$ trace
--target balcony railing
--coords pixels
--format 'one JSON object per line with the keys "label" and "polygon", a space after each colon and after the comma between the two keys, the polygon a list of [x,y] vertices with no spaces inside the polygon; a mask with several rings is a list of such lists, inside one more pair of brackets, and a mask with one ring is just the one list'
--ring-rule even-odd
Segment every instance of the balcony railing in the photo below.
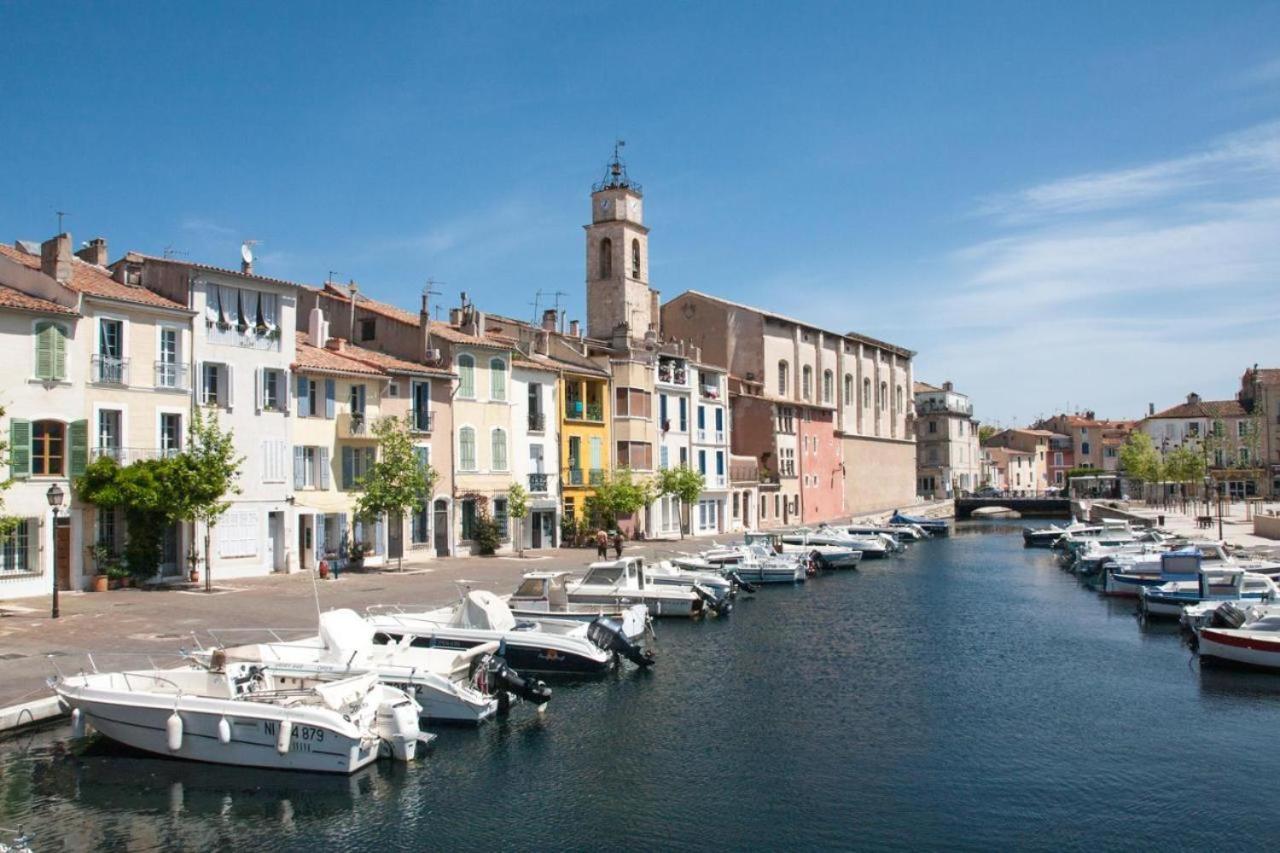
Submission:
{"label": "balcony railing", "polygon": [[703,398],[712,399],[719,399],[720,395],[720,391],[718,385],[700,385],[700,394]]}
{"label": "balcony railing", "polygon": [[127,385],[129,381],[129,359],[112,357],[103,355],[93,355],[91,361],[91,376],[93,382],[104,384]]}
{"label": "balcony railing", "polygon": [[188,391],[188,366],[184,363],[156,361],[154,367],[154,386],[159,389]]}
{"label": "balcony railing", "polygon": [[360,412],[339,416],[339,437],[348,438],[373,438],[373,433],[367,415]]}
{"label": "balcony railing", "polygon": [[532,493],[545,493],[549,491],[550,475],[545,473],[531,473],[528,475],[529,491]]}
{"label": "balcony railing", "polygon": [[96,447],[91,450],[90,456],[95,460],[103,458],[112,458],[122,465],[126,465],[140,461],[174,457],[181,452],[179,448],[136,448],[114,447]]}
{"label": "balcony railing", "polygon": [[725,433],[722,431],[715,431],[714,434],[714,443],[719,444],[725,444]]}
{"label": "balcony railing", "polygon": [[589,484],[593,486],[603,485],[605,478],[605,473],[603,469],[592,469],[588,471],[589,479]]}
{"label": "balcony railing", "polygon": [[540,412],[530,412],[528,415],[528,431],[533,432],[545,432],[545,415]]}
{"label": "balcony railing", "polygon": [[568,484],[572,486],[582,486],[584,482],[584,471],[579,468],[572,467],[567,470],[568,480]]}
{"label": "balcony railing", "polygon": [[706,429],[699,428],[696,431],[695,439],[697,442],[704,443],[707,441],[707,434],[708,434]]}
{"label": "balcony railing", "polygon": [[434,412],[430,411],[415,410],[413,413],[412,430],[419,433],[431,433],[434,429]]}
{"label": "balcony railing", "polygon": [[565,400],[565,418],[572,420],[583,420],[603,423],[603,403],[588,403],[584,405],[581,400]]}
{"label": "balcony railing", "polygon": [[685,385],[687,382],[687,369],[684,367],[675,367],[673,363],[664,363],[660,361],[658,369],[658,381],[666,383],[680,385]]}

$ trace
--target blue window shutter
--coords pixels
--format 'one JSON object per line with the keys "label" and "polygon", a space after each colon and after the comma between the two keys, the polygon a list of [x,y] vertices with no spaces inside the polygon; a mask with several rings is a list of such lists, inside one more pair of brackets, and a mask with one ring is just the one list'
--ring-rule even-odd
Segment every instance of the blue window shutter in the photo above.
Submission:
{"label": "blue window shutter", "polygon": [[348,490],[352,487],[353,473],[353,448],[349,447],[342,447],[342,489]]}
{"label": "blue window shutter", "polygon": [[703,406],[698,406],[697,413],[697,425],[699,429],[705,429],[705,420],[706,408]]}
{"label": "blue window shutter", "polygon": [[334,379],[325,379],[325,417],[332,420],[335,416],[335,402],[336,384]]}
{"label": "blue window shutter", "polygon": [[330,489],[330,458],[328,448],[321,447],[319,450],[319,463],[320,467],[319,478],[320,487],[325,490]]}
{"label": "blue window shutter", "polygon": [[301,446],[294,446],[294,488],[299,489],[303,488],[305,484],[305,448]]}
{"label": "blue window shutter", "polygon": [[305,376],[299,375],[296,380],[296,394],[298,401],[298,412],[299,416],[307,416],[310,412],[309,394],[308,393],[309,383]]}
{"label": "blue window shutter", "polygon": [[347,532],[348,528],[347,521],[347,515],[344,513],[338,513],[338,545],[339,555],[345,558],[347,551]]}
{"label": "blue window shutter", "polygon": [[664,422],[668,420],[668,396],[665,394],[660,394],[660,420]]}
{"label": "blue window shutter", "polygon": [[716,454],[716,471],[717,475],[724,475],[724,456],[723,452],[719,451]]}
{"label": "blue window shutter", "polygon": [[29,477],[31,473],[31,424],[29,420],[11,418],[10,423],[9,451],[11,470],[11,478],[16,479],[24,479]]}
{"label": "blue window shutter", "polygon": [[715,429],[718,431],[723,431],[724,413],[723,409],[717,408],[715,411]]}
{"label": "blue window shutter", "polygon": [[314,515],[315,523],[315,541],[314,546],[317,559],[322,558],[326,550],[326,540],[325,517],[322,513]]}

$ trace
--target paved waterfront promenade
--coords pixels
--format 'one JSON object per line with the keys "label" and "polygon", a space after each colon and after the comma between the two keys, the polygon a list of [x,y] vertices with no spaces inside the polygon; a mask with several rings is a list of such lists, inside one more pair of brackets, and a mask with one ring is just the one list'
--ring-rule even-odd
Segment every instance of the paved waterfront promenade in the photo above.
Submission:
{"label": "paved waterfront promenade", "polygon": [[[1155,520],[1160,516],[1164,516],[1163,528],[1177,535],[1198,539],[1218,539],[1218,506],[1215,502],[1211,507],[1212,525],[1208,528],[1200,528],[1197,524],[1197,517],[1205,514],[1205,506],[1202,502],[1187,505],[1187,513],[1181,511],[1182,505],[1143,504],[1135,502],[1128,506],[1127,512],[1137,517]],[[1238,547],[1280,550],[1280,541],[1269,539],[1255,535],[1253,522],[1244,503],[1239,501],[1231,503],[1224,501],[1222,505],[1223,520],[1222,527],[1222,537],[1228,544]],[[1260,513],[1280,511],[1280,502],[1254,505],[1254,511]]]}

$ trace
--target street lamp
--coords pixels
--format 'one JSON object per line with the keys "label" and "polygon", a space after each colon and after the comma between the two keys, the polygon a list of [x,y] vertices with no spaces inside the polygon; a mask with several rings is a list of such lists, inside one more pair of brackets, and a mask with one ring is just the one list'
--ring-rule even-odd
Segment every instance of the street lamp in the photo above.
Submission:
{"label": "street lamp", "polygon": [[46,497],[53,514],[52,558],[51,563],[52,591],[52,610],[51,617],[55,619],[60,617],[59,605],[57,567],[57,523],[59,512],[62,507],[64,492],[57,483],[53,483],[46,492]]}

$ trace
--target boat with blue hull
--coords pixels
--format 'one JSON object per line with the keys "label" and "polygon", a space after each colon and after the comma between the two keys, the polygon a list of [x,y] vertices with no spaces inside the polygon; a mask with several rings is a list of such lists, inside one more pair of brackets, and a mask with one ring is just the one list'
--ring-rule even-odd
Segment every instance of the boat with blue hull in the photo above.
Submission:
{"label": "boat with blue hull", "polygon": [[946,520],[907,515],[895,510],[888,522],[893,525],[916,525],[934,536],[947,536],[950,532],[950,526]]}
{"label": "boat with blue hull", "polygon": [[1213,602],[1269,603],[1280,598],[1280,591],[1271,578],[1235,568],[1202,568],[1196,581],[1173,581],[1156,586],[1143,588],[1140,595],[1140,610],[1148,616],[1177,618],[1181,616],[1186,608]]}

